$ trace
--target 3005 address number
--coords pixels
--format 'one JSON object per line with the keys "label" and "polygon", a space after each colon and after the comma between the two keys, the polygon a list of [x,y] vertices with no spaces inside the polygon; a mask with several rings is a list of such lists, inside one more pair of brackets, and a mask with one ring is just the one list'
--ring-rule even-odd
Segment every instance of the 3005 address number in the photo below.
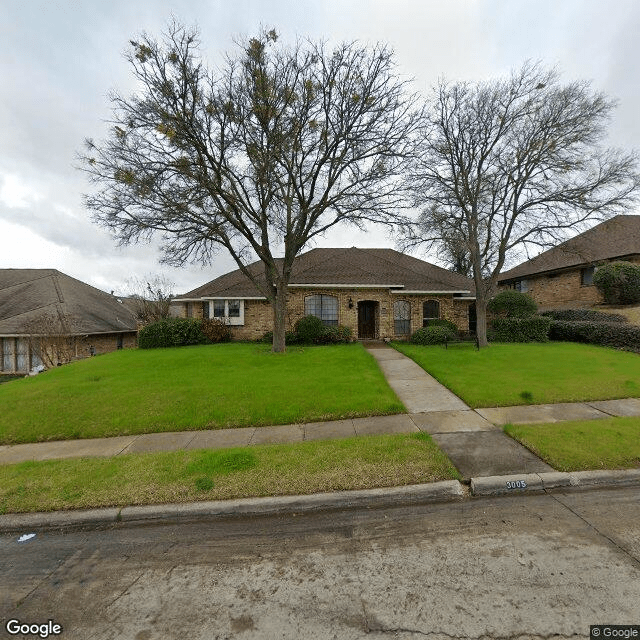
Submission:
{"label": "3005 address number", "polygon": [[527,484],[526,481],[522,480],[518,480],[516,481],[507,481],[506,484],[507,489],[523,489],[527,488]]}

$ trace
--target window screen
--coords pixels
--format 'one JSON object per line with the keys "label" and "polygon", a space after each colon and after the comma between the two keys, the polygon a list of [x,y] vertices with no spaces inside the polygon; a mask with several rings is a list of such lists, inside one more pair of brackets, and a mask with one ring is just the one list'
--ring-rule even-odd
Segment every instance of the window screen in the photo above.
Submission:
{"label": "window screen", "polygon": [[423,303],[423,327],[428,326],[429,320],[438,319],[440,316],[440,306],[438,301],[430,300]]}
{"label": "window screen", "polygon": [[581,284],[584,286],[589,286],[593,285],[593,276],[595,271],[594,267],[589,267],[581,270]]}
{"label": "window screen", "polygon": [[214,314],[214,318],[225,318],[225,300],[215,300],[213,302]]}
{"label": "window screen", "polygon": [[338,301],[337,297],[328,295],[314,295],[305,297],[305,315],[312,315],[320,318],[325,326],[338,326]]}
{"label": "window screen", "polygon": [[410,319],[411,307],[409,301],[396,301],[394,304],[394,327],[395,335],[408,335],[410,332]]}

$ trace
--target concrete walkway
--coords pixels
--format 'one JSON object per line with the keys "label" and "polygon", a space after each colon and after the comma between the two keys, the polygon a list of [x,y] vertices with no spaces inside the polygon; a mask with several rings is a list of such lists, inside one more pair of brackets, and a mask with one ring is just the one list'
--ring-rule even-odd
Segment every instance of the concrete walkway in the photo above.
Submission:
{"label": "concrete walkway", "polygon": [[261,427],[158,433],[116,437],[0,446],[0,464],[11,464],[29,460],[43,460],[79,457],[110,457],[124,454],[208,448],[222,448],[331,439],[380,434],[422,432],[429,433],[451,459],[464,478],[513,474],[549,472],[553,469],[504,433],[500,427],[507,423],[534,423],[606,418],[613,416],[640,416],[640,399],[632,399],[548,405],[534,405],[473,410],[410,359],[383,343],[369,343],[364,346],[377,360],[390,385],[408,410],[407,414],[368,417],[316,423]]}
{"label": "concrete walkway", "polygon": [[382,343],[367,345],[367,349],[377,360],[390,385],[421,427],[432,435],[433,439],[448,456],[465,479],[476,477],[553,471],[553,469],[520,444],[508,436],[490,419],[474,411],[459,398],[436,380],[408,357]]}

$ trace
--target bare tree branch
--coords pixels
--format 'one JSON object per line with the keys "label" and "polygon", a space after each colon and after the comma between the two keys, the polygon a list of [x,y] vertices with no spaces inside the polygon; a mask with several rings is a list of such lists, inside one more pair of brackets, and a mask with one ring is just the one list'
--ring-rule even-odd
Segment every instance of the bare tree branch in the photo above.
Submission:
{"label": "bare tree branch", "polygon": [[[292,48],[279,45],[275,31],[264,31],[257,37],[240,42],[240,52],[227,58],[226,66],[218,73],[207,70],[199,57],[198,33],[173,22],[161,43],[146,35],[132,42],[127,58],[142,90],[129,98],[112,94],[114,113],[110,138],[99,144],[89,140],[80,161],[98,190],[85,198],[97,223],[111,230],[122,244],[148,240],[154,235],[161,236],[163,261],[181,266],[185,261],[209,263],[217,250],[227,249],[243,272],[264,293],[274,308],[274,350],[284,350],[284,301],[294,259],[310,239],[339,223],[397,222],[409,205],[405,176],[422,110],[416,96],[407,93],[407,82],[398,78],[392,52],[382,44],[367,49],[350,42],[328,51],[325,44],[299,41]],[[267,286],[246,268],[253,254],[264,263]]]}
{"label": "bare tree branch", "polygon": [[482,83],[448,83],[443,80],[435,90],[422,129],[421,151],[410,177],[420,215],[416,225],[407,230],[407,241],[414,246],[424,243],[438,247],[449,260],[463,252],[472,269],[477,293],[478,331],[481,344],[486,345],[486,302],[496,286],[498,276],[506,261],[537,247],[548,247],[564,237],[568,230],[580,229],[587,222],[626,212],[635,201],[639,181],[636,154],[602,147],[608,121],[616,104],[602,93],[594,92],[587,82],[560,83],[558,70],[542,68],[539,64],[527,63],[508,78]]}

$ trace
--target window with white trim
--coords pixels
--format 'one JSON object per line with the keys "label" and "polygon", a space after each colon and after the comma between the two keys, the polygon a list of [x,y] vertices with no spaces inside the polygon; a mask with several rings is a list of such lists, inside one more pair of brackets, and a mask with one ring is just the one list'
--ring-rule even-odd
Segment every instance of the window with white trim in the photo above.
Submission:
{"label": "window with white trim", "polygon": [[209,317],[220,320],[230,325],[239,326],[244,324],[244,300],[238,299],[218,299],[209,302]]}
{"label": "window with white trim", "polygon": [[305,297],[305,315],[312,315],[320,318],[325,326],[338,326],[338,299],[334,296],[321,294],[319,295],[313,295]]}

